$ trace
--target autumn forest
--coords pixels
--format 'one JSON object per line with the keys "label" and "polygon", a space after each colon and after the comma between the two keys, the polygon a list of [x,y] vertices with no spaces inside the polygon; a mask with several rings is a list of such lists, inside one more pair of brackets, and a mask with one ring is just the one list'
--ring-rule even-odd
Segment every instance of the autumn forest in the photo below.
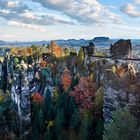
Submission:
{"label": "autumn forest", "polygon": [[106,53],[98,50],[93,42],[88,42],[87,46],[80,47],[78,51],[73,48],[60,46],[54,41],[52,41],[48,44],[44,44],[40,46],[36,45],[32,45],[28,47],[11,47],[5,49],[5,56],[1,59],[0,64],[1,73],[0,76],[0,140],[79,140],[140,140],[139,130],[140,126],[139,115],[140,104],[139,103],[140,83],[139,79],[140,75],[138,67],[139,63],[135,66],[130,62],[124,59],[130,58],[132,51],[132,45],[130,40],[119,40],[119,41],[111,45],[109,54],[112,58],[108,58]]}

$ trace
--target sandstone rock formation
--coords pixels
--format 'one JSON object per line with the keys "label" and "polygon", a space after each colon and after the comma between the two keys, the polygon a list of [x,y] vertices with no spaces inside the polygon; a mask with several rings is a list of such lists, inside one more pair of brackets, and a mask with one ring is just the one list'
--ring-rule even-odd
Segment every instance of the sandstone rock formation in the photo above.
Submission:
{"label": "sandstone rock formation", "polygon": [[84,55],[84,60],[85,64],[89,63],[91,60],[91,55],[92,57],[95,52],[95,44],[91,42],[90,42],[88,46],[82,46],[83,51]]}
{"label": "sandstone rock formation", "polygon": [[85,57],[86,55],[91,56],[94,54],[95,50],[95,44],[91,42],[90,42],[88,46],[83,46],[83,48],[82,46],[83,50]]}
{"label": "sandstone rock formation", "polygon": [[115,58],[122,57],[120,58],[126,57],[127,57],[127,58],[131,56],[132,47],[131,40],[124,40],[122,39],[118,41],[112,45],[111,43],[110,50],[111,56]]}
{"label": "sandstone rock formation", "polygon": [[[113,111],[120,107],[128,106],[128,107],[133,114],[138,120],[139,122],[140,118],[140,73],[135,71],[134,66],[133,68],[131,64],[128,64],[128,69],[125,74],[124,74],[121,76],[119,76],[110,69],[106,69],[104,75],[104,105],[103,110],[104,114],[104,118],[106,122],[110,121],[111,117],[111,111]],[[139,123],[140,125],[140,122]]]}

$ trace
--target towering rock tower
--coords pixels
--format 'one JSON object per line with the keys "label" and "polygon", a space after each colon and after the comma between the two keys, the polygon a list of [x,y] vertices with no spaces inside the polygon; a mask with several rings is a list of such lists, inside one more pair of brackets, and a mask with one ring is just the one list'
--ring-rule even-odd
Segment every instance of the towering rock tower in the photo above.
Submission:
{"label": "towering rock tower", "polygon": [[[127,106],[130,110],[130,111],[137,119],[140,126],[140,72],[137,72],[135,67],[132,62],[125,61],[125,64],[123,60],[118,63],[112,64],[114,65],[114,69],[112,69],[112,66],[108,67],[109,68],[104,68],[104,72],[103,76],[104,82],[104,100],[103,115],[106,123],[107,122],[111,120],[111,112],[121,107],[123,107]],[[131,55],[128,54],[132,51],[131,41],[129,40],[120,40],[113,45],[111,45],[110,50],[113,57],[118,58],[127,58]]]}
{"label": "towering rock tower", "polygon": [[29,82],[27,72],[27,65],[23,63],[20,66],[19,64],[19,68],[13,70],[12,79],[11,92],[11,96],[16,108],[17,108],[17,116],[19,119],[17,120],[19,125],[20,135],[21,138],[28,134],[30,123],[30,117],[31,113],[30,108],[30,99]]}

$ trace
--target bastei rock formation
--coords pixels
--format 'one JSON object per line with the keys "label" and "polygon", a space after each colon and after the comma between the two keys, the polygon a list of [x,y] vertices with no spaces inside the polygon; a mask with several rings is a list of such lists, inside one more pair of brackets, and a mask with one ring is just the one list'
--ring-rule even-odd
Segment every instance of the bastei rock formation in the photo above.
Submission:
{"label": "bastei rock formation", "polygon": [[111,44],[110,49],[111,56],[114,58],[127,58],[131,57],[132,46],[131,41],[132,40],[125,40],[121,39],[119,40],[113,44]]}
{"label": "bastei rock formation", "polygon": [[135,69],[132,64],[127,64],[128,67],[125,72],[122,70],[123,75],[117,75],[117,69],[115,73],[112,69],[106,69],[104,72],[104,96],[104,101],[103,114],[105,121],[105,122],[109,122],[111,119],[111,111],[113,111],[121,107],[123,107],[127,106],[130,110],[130,111],[138,120],[139,125],[140,123],[140,84],[140,73],[135,71]]}

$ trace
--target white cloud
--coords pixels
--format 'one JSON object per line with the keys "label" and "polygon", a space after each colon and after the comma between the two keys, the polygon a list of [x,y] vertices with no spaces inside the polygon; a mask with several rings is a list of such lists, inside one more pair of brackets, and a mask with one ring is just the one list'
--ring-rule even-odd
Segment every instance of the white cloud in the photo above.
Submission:
{"label": "white cloud", "polygon": [[[121,21],[121,16],[110,11],[107,6],[102,5],[96,0],[78,0],[80,1],[73,0],[69,0],[69,2],[66,0],[39,0],[41,1],[35,0],[28,0],[25,2],[30,1],[33,6],[35,2],[40,3],[43,10],[43,6],[44,7],[51,12],[39,14],[37,13],[39,12],[34,10],[36,9],[32,9],[28,4],[28,6],[23,2],[25,1],[18,0],[14,1],[10,0],[1,0],[0,3],[0,17],[2,17],[9,21],[10,20],[12,20],[20,22],[27,24],[43,25],[48,26],[48,25],[63,24],[83,24],[88,25],[86,24],[107,23],[116,23],[116,24]],[[53,15],[51,14],[52,10],[55,11]]]}
{"label": "white cloud", "polygon": [[46,32],[46,30],[45,29],[40,27],[37,25],[27,24],[20,22],[12,20],[8,22],[8,25],[15,26],[23,28],[25,28],[37,31],[42,32]]}
{"label": "white cloud", "polygon": [[24,4],[26,3],[21,3],[24,1],[16,1],[12,2],[14,1],[1,0],[0,3],[0,17],[1,17],[9,21],[13,20],[17,22],[25,23],[26,24],[42,25],[49,26],[47,25],[52,25],[60,23],[67,24],[74,24],[74,21],[71,21],[64,18],[61,18],[57,16],[50,15],[46,13],[41,14],[41,15],[36,12],[34,14],[34,11],[28,7],[28,6]]}
{"label": "white cloud", "polygon": [[22,16],[28,18],[34,18],[32,19],[36,18],[33,13],[27,10],[24,11],[26,12],[19,14]]}
{"label": "white cloud", "polygon": [[[17,34],[13,32],[16,30],[18,34],[22,32],[26,35],[16,35],[15,40],[17,36],[17,38],[21,38],[24,40],[33,38],[37,39],[46,38],[46,39],[51,38],[51,39],[58,38],[79,38],[90,37],[98,35],[109,35],[114,36],[121,35],[126,36],[124,35],[130,34],[129,35],[137,33],[136,30],[133,31],[134,28],[130,26],[130,28],[126,28],[126,25],[122,25],[122,20],[121,16],[117,12],[118,8],[113,5],[103,5],[97,0],[40,0],[0,0],[0,17],[7,20],[9,22],[5,22],[5,26],[9,28],[6,29],[12,34]],[[121,7],[121,11],[126,14],[132,17],[139,17],[138,5],[134,4],[127,3]]]}
{"label": "white cloud", "polygon": [[[74,0],[68,0],[70,1],[64,0],[39,0],[41,1],[36,0],[32,0],[32,1],[40,3],[42,6],[46,8],[55,10],[61,12],[66,15],[82,24],[86,24],[91,23],[91,24],[99,22],[104,22],[104,20],[107,20],[109,22],[114,22],[114,18],[116,22],[118,15],[113,13],[108,10],[106,6],[102,5],[96,0],[78,0],[80,1]],[[119,21],[120,19],[120,18],[118,19]]]}
{"label": "white cloud", "polygon": [[0,9],[0,13],[5,14],[9,14],[11,12],[8,10]]}
{"label": "white cloud", "polygon": [[140,11],[138,11],[136,7],[133,5],[129,3],[127,3],[121,7],[120,10],[124,13],[131,17],[140,17]]}
{"label": "white cloud", "polygon": [[134,0],[134,3],[139,5],[140,4],[140,0]]}
{"label": "white cloud", "polygon": [[16,3],[12,1],[8,1],[7,4],[8,7],[15,7],[16,5]]}
{"label": "white cloud", "polygon": [[117,9],[117,6],[112,5],[108,5],[108,8]]}

